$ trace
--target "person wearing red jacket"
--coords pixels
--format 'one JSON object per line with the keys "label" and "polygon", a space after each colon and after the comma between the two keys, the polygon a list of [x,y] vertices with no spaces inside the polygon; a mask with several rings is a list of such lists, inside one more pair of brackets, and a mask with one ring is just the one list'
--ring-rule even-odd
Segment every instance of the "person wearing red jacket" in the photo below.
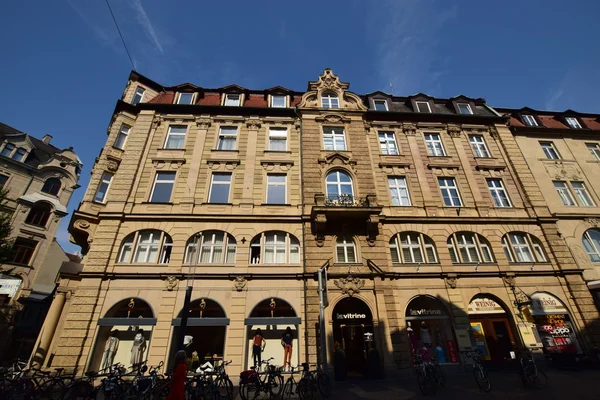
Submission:
{"label": "person wearing red jacket", "polygon": [[171,381],[169,393],[168,400],[185,400],[185,382],[187,375],[186,354],[184,350],[181,350],[176,353],[175,358],[175,366]]}

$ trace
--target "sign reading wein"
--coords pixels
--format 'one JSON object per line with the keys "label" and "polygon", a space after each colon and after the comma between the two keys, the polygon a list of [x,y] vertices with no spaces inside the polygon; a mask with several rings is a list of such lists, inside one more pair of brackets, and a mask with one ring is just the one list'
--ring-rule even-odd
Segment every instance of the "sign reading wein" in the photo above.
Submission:
{"label": "sign reading wein", "polygon": [[468,314],[501,314],[505,313],[504,309],[494,300],[486,297],[478,297],[471,301],[468,307]]}

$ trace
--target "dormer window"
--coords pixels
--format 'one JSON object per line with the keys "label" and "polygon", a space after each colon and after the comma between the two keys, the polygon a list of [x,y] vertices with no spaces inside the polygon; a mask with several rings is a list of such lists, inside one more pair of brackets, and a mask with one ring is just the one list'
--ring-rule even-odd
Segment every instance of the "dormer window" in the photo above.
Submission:
{"label": "dormer window", "polygon": [[387,101],[385,100],[374,100],[373,103],[374,103],[374,107],[376,111],[388,111]]}
{"label": "dormer window", "polygon": [[138,103],[142,102],[145,91],[143,88],[138,86],[135,91],[135,93],[133,97],[132,102],[133,105],[137,105]]}
{"label": "dormer window", "polygon": [[535,127],[539,126],[535,118],[531,115],[523,115],[522,117],[523,121],[526,126]]}
{"label": "dormer window", "polygon": [[339,108],[339,100],[337,95],[333,93],[326,93],[322,95],[322,108],[330,108],[335,109]]}
{"label": "dormer window", "polygon": [[582,128],[577,118],[573,117],[566,117],[565,120],[571,129],[580,129]]}
{"label": "dormer window", "polygon": [[240,106],[240,95],[238,94],[226,94],[225,96],[225,100],[224,105],[227,106]]}
{"label": "dormer window", "polygon": [[429,102],[425,101],[417,101],[415,102],[417,110],[417,111],[421,113],[432,113],[432,111]]}
{"label": "dormer window", "polygon": [[460,114],[464,114],[471,115],[473,114],[473,112],[469,103],[457,103],[458,109]]}
{"label": "dormer window", "polygon": [[179,93],[179,98],[178,96],[177,104],[180,104],[191,105],[193,100],[194,94],[195,93]]}
{"label": "dormer window", "polygon": [[7,157],[10,157],[13,152],[15,148],[15,145],[11,143],[6,143],[4,147],[0,153],[0,155]]}
{"label": "dormer window", "polygon": [[23,148],[17,148],[15,152],[13,153],[12,158],[17,161],[23,161],[25,156],[27,153],[27,151]]}
{"label": "dormer window", "polygon": [[286,96],[282,95],[272,95],[271,98],[271,107],[276,108],[284,108],[287,106],[286,101]]}

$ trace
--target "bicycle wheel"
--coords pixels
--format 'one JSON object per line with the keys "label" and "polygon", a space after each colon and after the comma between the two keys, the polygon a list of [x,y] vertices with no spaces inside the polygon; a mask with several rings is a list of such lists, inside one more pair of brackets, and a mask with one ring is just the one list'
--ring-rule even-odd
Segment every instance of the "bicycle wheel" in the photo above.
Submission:
{"label": "bicycle wheel", "polygon": [[525,369],[525,377],[528,383],[532,386],[537,389],[541,389],[545,387],[548,379],[545,373],[534,366],[530,364]]}
{"label": "bicycle wheel", "polygon": [[442,388],[446,387],[445,386],[445,376],[440,366],[436,364],[434,367],[435,375],[434,375],[436,379],[438,385]]}
{"label": "bicycle wheel", "polygon": [[81,400],[88,399],[94,389],[91,383],[87,382],[77,382],[68,387],[63,398],[65,400]]}
{"label": "bicycle wheel", "polygon": [[284,385],[282,393],[282,398],[283,400],[287,400],[291,399],[294,393],[294,381],[292,377],[288,378]]}
{"label": "bicycle wheel", "polygon": [[332,388],[329,376],[324,373],[321,373],[317,375],[318,392],[324,397],[328,397],[330,396],[332,392]]}
{"label": "bicycle wheel", "polygon": [[314,396],[314,392],[311,388],[311,385],[310,378],[306,377],[302,377],[298,383],[297,389],[300,399],[305,400],[312,400]]}
{"label": "bicycle wheel", "polygon": [[217,389],[218,394],[217,398],[224,399],[233,400],[233,384],[229,377],[225,376],[224,377],[220,377],[216,380],[215,384]]}
{"label": "bicycle wheel", "polygon": [[240,397],[244,400],[253,400],[258,398],[260,394],[260,388],[257,383],[253,382],[248,382],[250,383],[240,384]]}
{"label": "bicycle wheel", "polygon": [[488,376],[487,371],[482,365],[477,365],[474,369],[473,371],[475,380],[478,385],[483,391],[488,392],[491,390],[491,381],[490,381]]}
{"label": "bicycle wheel", "polygon": [[424,396],[428,394],[428,388],[427,381],[426,377],[421,369],[417,369],[419,370],[416,370],[416,374],[419,388],[421,392]]}
{"label": "bicycle wheel", "polygon": [[271,398],[277,398],[281,395],[283,388],[283,378],[281,374],[277,374],[269,376],[267,383],[268,390],[269,394],[270,392]]}

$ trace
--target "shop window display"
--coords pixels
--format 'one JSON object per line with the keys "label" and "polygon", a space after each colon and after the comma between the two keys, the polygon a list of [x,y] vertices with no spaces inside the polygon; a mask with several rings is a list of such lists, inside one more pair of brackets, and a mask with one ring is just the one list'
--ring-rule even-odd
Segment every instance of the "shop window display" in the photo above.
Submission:
{"label": "shop window display", "polygon": [[537,331],[543,346],[544,353],[551,354],[575,354],[581,352],[581,348],[576,337],[575,329],[568,311],[561,301],[550,293],[535,293],[531,296],[532,302],[530,309]]}

